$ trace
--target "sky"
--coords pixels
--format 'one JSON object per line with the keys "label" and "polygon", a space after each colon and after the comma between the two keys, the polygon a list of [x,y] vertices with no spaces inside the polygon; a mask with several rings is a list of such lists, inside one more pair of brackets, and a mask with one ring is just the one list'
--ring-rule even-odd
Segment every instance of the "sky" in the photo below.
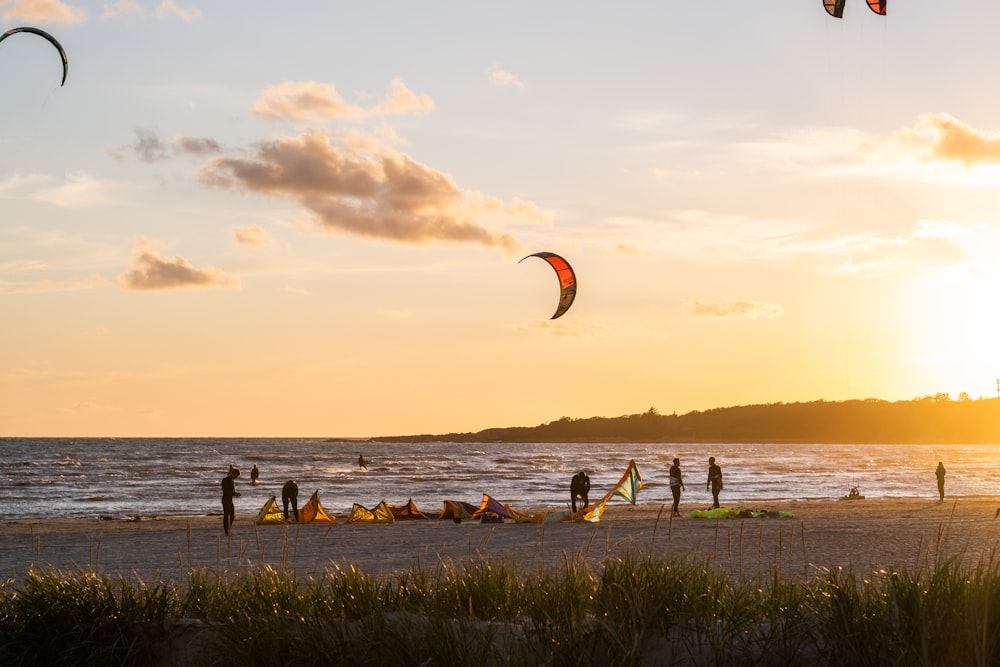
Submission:
{"label": "sky", "polygon": [[[863,398],[906,400],[931,394],[995,397],[1000,386],[997,303],[1000,290],[1000,169],[999,4],[987,0],[890,2],[886,17],[874,15],[862,0],[848,0],[843,19],[828,17],[820,0],[681,2],[520,1],[471,3],[145,0],[0,0],[0,32],[20,26],[40,27],[58,38],[70,58],[65,86],[58,52],[42,37],[19,32],[0,45],[0,436],[273,436],[348,437],[459,432],[655,410],[667,414],[746,404]],[[576,270],[579,291],[571,310],[553,321],[559,287],[553,269],[530,253],[560,253]]]}

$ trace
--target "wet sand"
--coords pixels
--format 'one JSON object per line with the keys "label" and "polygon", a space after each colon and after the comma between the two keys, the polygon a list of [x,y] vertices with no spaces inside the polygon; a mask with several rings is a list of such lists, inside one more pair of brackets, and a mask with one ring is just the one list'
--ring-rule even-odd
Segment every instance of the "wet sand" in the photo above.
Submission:
{"label": "wet sand", "polygon": [[1000,519],[995,519],[1000,497],[963,497],[944,500],[892,499],[845,501],[759,502],[744,509],[792,512],[794,518],[694,519],[685,514],[702,506],[682,506],[685,516],[671,520],[668,505],[612,503],[600,523],[490,524],[444,520],[410,520],[388,525],[348,524],[343,516],[333,525],[254,525],[254,515],[239,515],[229,538],[223,534],[221,516],[149,518],[138,521],[87,519],[0,520],[0,576],[18,581],[32,568],[98,572],[152,580],[185,580],[192,567],[229,575],[264,565],[305,577],[319,575],[332,568],[355,566],[372,575],[388,575],[420,565],[429,571],[444,562],[459,563],[476,558],[503,559],[529,569],[562,567],[567,559],[585,559],[596,566],[608,558],[631,554],[694,559],[738,577],[812,577],[821,568],[844,568],[862,576],[880,570],[923,568],[945,558],[958,558],[970,564],[991,557],[1000,539]]}

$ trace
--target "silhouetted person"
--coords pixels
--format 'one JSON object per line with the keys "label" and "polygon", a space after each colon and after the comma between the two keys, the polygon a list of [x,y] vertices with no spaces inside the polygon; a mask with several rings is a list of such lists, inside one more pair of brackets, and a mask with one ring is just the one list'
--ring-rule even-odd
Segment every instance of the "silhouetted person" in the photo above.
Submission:
{"label": "silhouetted person", "polygon": [[363,469],[367,471],[368,469],[367,462],[364,457],[363,454],[360,454],[358,460],[359,469]]}
{"label": "silhouetted person", "polygon": [[231,526],[235,520],[235,511],[233,498],[242,495],[235,490],[235,479],[241,475],[240,470],[231,465],[227,474],[222,480],[221,484],[222,492],[223,522],[225,534],[229,534]]}
{"label": "silhouetted person", "polygon": [[673,463],[669,470],[669,484],[673,499],[672,512],[672,516],[680,516],[679,509],[679,503],[681,495],[681,491],[685,488],[683,481],[679,463],[679,458],[674,458]]}
{"label": "silhouetted person", "polygon": [[706,485],[706,490],[710,489],[713,497],[713,508],[719,508],[719,494],[723,488],[722,474],[721,467],[717,465],[714,457],[710,457],[708,461],[709,465],[708,470],[708,475]]}
{"label": "silhouetted person", "polygon": [[250,473],[251,484],[256,484],[259,478],[259,471],[257,465],[254,463]]}
{"label": "silhouetted person", "polygon": [[944,500],[945,495],[944,491],[946,471],[942,462],[939,461],[935,472],[937,479],[937,484],[940,502]]}
{"label": "silhouetted person", "polygon": [[573,476],[571,482],[571,500],[572,510],[575,514],[577,510],[577,497],[581,497],[582,503],[581,510],[589,506],[589,502],[588,498],[590,487],[590,480],[586,472],[580,471]]}
{"label": "silhouetted person", "polygon": [[294,480],[289,480],[282,486],[282,498],[284,518],[287,522],[288,518],[288,509],[290,503],[292,507],[295,522],[299,522],[299,515],[297,505],[298,486]]}

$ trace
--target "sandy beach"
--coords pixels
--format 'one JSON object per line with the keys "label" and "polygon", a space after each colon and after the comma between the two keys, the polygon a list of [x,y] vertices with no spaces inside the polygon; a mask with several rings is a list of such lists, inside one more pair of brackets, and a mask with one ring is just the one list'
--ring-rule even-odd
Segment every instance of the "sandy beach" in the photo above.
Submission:
{"label": "sandy beach", "polygon": [[567,558],[583,558],[592,563],[627,553],[692,558],[739,577],[769,576],[776,571],[789,578],[810,577],[820,568],[844,568],[862,576],[883,569],[915,569],[952,556],[973,563],[992,554],[1000,537],[1000,519],[995,519],[1000,497],[964,497],[944,500],[892,499],[849,501],[761,502],[745,509],[792,512],[794,518],[696,519],[686,516],[670,521],[669,506],[613,504],[599,523],[493,524],[439,520],[401,521],[391,525],[348,524],[342,516],[335,525],[255,525],[251,515],[239,515],[229,539],[223,534],[220,516],[173,517],[126,521],[93,519],[13,520],[0,522],[0,576],[18,581],[31,567],[101,572],[152,581],[173,579],[183,581],[192,567],[225,574],[266,565],[304,577],[318,575],[331,568],[355,566],[372,575],[387,575],[419,565],[432,568],[443,562],[460,562],[472,558],[509,559],[528,569],[560,567]]}

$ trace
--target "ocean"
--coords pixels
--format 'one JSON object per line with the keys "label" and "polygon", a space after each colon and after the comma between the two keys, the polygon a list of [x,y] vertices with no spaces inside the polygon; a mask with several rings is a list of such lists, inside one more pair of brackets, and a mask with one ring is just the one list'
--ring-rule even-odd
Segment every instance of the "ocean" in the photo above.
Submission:
{"label": "ocean", "polygon": [[[579,470],[587,470],[592,480],[591,500],[598,498],[617,481],[634,458],[646,484],[637,503],[659,505],[668,499],[667,472],[673,457],[679,457],[687,486],[681,507],[708,507],[712,498],[705,488],[708,456],[715,456],[723,470],[725,485],[721,498],[724,505],[765,508],[768,500],[838,499],[856,485],[867,498],[937,498],[935,467],[942,460],[948,471],[946,493],[953,496],[1000,495],[1000,445],[663,444],[518,444],[382,443],[301,438],[0,438],[0,496],[5,520],[46,517],[100,517],[117,513],[142,517],[220,514],[220,482],[231,464],[241,469],[236,504],[237,514],[255,514],[272,494],[279,496],[283,482],[295,478],[300,489],[300,505],[316,489],[327,512],[346,515],[355,502],[370,508],[382,500],[397,505],[411,499],[423,510],[438,512],[444,500],[459,500],[478,505],[484,492],[516,508],[564,509],[569,505],[569,479]],[[261,480],[252,486],[249,473],[256,462]],[[369,470],[358,469],[358,455],[364,453]]]}

